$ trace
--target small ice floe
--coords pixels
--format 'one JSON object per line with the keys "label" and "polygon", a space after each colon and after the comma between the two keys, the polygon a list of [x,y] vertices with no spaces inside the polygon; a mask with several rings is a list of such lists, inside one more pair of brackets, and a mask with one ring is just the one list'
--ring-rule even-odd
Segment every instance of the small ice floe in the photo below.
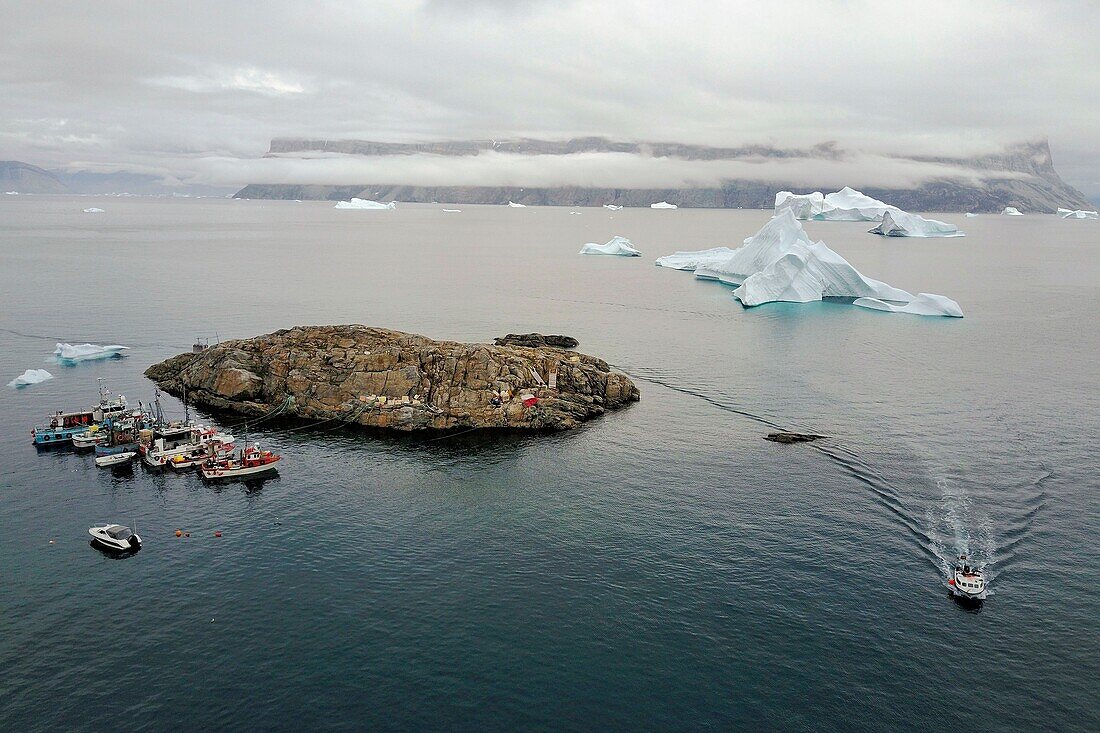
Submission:
{"label": "small ice floe", "polygon": [[603,208],[614,211],[622,210],[624,206],[609,204],[604,204]]}
{"label": "small ice floe", "polygon": [[349,201],[339,201],[333,208],[340,209],[367,210],[396,210],[396,202],[392,201],[386,204],[381,203],[376,201],[357,198],[353,198]]}
{"label": "small ice floe", "polygon": [[679,206],[663,201],[649,205],[651,209],[677,209]]}
{"label": "small ice floe", "polygon": [[581,215],[581,212],[577,211],[570,211],[569,214],[572,215]]}
{"label": "small ice floe", "polygon": [[605,255],[636,256],[640,256],[641,252],[635,248],[633,244],[629,239],[619,236],[615,236],[605,244],[588,243],[583,246],[578,254]]}
{"label": "small ice floe", "polygon": [[868,231],[875,234],[894,237],[953,237],[966,236],[953,225],[937,220],[927,219],[918,215],[898,210],[885,212],[881,221],[878,225]]}
{"label": "small ice floe", "polygon": [[8,383],[8,386],[18,388],[40,383],[53,378],[52,374],[46,370],[42,369],[29,369]]}
{"label": "small ice floe", "polygon": [[963,317],[962,311],[957,302],[944,296],[926,293],[919,293],[909,303],[902,305],[891,304],[872,297],[862,297],[855,300],[853,304],[861,307],[895,313],[904,313],[917,315],[932,316]]}
{"label": "small ice floe", "polygon": [[105,209],[94,207],[91,207],[83,209],[83,213],[105,213]]}
{"label": "small ice floe", "polygon": [[461,209],[442,209],[443,213],[461,213]]}
{"label": "small ice floe", "polygon": [[129,349],[129,347],[118,345],[108,345],[104,346],[88,343],[78,345],[63,343],[57,343],[54,355],[55,362],[63,364],[73,364],[83,361],[116,358],[124,356],[122,352]]}
{"label": "small ice floe", "polygon": [[1080,210],[1072,210],[1070,209],[1060,208],[1057,210],[1057,214],[1060,218],[1087,219],[1096,219],[1100,218],[1100,214],[1096,211]]}
{"label": "small ice floe", "polygon": [[1022,216],[1023,214],[1015,207],[1010,206],[1006,206],[1001,213],[1002,215],[1013,216]]}
{"label": "small ice floe", "polygon": [[515,208],[526,208],[526,205],[520,203],[516,203],[509,200],[507,204],[508,207]]}
{"label": "small ice floe", "polygon": [[[902,306],[919,300],[913,310],[897,312],[920,312],[922,301],[905,291],[865,276],[822,242],[812,242],[791,209],[784,209],[739,248],[723,252],[723,248],[694,252],[680,252],[657,261],[657,265],[694,270],[697,278],[717,281],[736,286],[732,294],[747,307],[773,302],[812,302],[830,298],[858,299],[866,298],[897,303]],[[949,315],[937,312],[933,315]]]}
{"label": "small ice floe", "polygon": [[978,216],[978,214],[977,213],[967,212],[964,217],[970,218],[974,218]]}
{"label": "small ice floe", "polygon": [[5,195],[19,195],[19,192],[15,191],[9,191],[5,192]]}

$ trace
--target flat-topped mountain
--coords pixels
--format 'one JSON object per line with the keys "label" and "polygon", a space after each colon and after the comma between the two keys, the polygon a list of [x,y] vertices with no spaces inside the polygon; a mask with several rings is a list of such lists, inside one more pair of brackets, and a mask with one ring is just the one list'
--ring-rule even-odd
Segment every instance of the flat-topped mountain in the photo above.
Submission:
{"label": "flat-topped mountain", "polygon": [[[504,204],[510,201],[531,205],[598,206],[605,204],[644,207],[661,200],[683,207],[738,208],[772,208],[776,191],[836,190],[835,180],[812,185],[745,178],[724,180],[718,185],[684,188],[614,188],[581,186],[531,187],[471,185],[410,185],[399,180],[375,180],[351,185],[283,184],[252,183],[237,193],[237,197],[335,200],[356,197],[378,200],[467,204]],[[1047,142],[1013,144],[999,153],[968,157],[901,155],[887,156],[888,160],[917,167],[939,166],[944,171],[913,187],[886,187],[864,184],[858,180],[844,181],[872,196],[909,211],[998,211],[1010,205],[1026,212],[1054,213],[1059,207],[1087,208],[1085,196],[1062,180],[1055,169]],[[829,143],[803,149],[783,149],[765,145],[717,147],[671,143],[618,142],[597,136],[560,141],[529,139],[400,143],[354,140],[279,138],[272,141],[267,156],[309,158],[335,155],[383,159],[419,155],[459,158],[495,153],[522,156],[559,156],[595,153],[612,153],[695,162],[734,161],[756,163],[782,159],[796,169],[798,160],[844,162],[856,154]]]}
{"label": "flat-topped mountain", "polygon": [[224,342],[196,353],[184,353],[148,368],[146,375],[166,391],[200,405],[254,415],[277,414],[316,420],[329,420],[400,431],[443,430],[461,428],[566,429],[639,399],[639,391],[631,380],[598,358],[551,346],[523,347],[437,341],[418,335],[360,325],[298,327],[252,338]]}

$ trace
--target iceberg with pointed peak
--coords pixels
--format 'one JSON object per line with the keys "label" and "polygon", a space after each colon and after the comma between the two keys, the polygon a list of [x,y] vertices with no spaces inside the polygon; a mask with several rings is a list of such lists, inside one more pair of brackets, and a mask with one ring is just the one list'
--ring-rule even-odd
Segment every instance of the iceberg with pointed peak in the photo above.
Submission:
{"label": "iceberg with pointed peak", "polygon": [[861,307],[895,313],[903,313],[928,316],[964,317],[962,311],[957,302],[944,296],[926,293],[919,293],[909,303],[902,305],[888,303],[880,299],[869,297],[864,297],[856,299],[853,304]]}
{"label": "iceberg with pointed peak", "polygon": [[524,204],[512,202],[510,199],[507,204],[508,207],[515,208],[526,208],[526,205]]}
{"label": "iceberg with pointed peak", "polygon": [[784,209],[738,249],[716,248],[699,252],[681,252],[658,259],[657,265],[682,269],[694,269],[697,278],[715,280],[737,287],[732,293],[747,307],[772,302],[811,302],[829,298],[857,299],[862,298],[894,302],[902,306],[918,300],[910,293],[864,275],[822,242],[812,242],[791,209]]}
{"label": "iceberg with pointed peak", "polygon": [[42,369],[29,369],[8,383],[8,386],[18,388],[40,383],[53,378],[52,374],[46,370]]}
{"label": "iceberg with pointed peak", "polygon": [[953,237],[966,236],[956,226],[943,222],[898,210],[885,212],[879,225],[867,231],[876,234],[895,237]]}
{"label": "iceberg with pointed peak", "polygon": [[651,209],[677,209],[679,206],[663,201],[649,205]]}
{"label": "iceberg with pointed peak", "polygon": [[357,198],[353,198],[349,201],[341,201],[337,202],[334,208],[339,209],[366,210],[396,210],[396,201],[391,201],[387,205],[376,201]]}
{"label": "iceberg with pointed peak", "polygon": [[1002,215],[1015,216],[1022,216],[1023,214],[1015,207],[1010,206],[1006,206],[1001,213]]}
{"label": "iceberg with pointed peak", "polygon": [[1089,219],[1096,219],[1100,218],[1100,214],[1096,211],[1080,210],[1074,210],[1062,208],[1058,208],[1057,213],[1060,218]]}
{"label": "iceberg with pointed peak", "polygon": [[636,256],[640,256],[641,252],[635,248],[632,242],[627,238],[620,236],[615,236],[605,244],[588,243],[583,246],[578,254],[605,255]]}
{"label": "iceberg with pointed peak", "polygon": [[121,353],[130,347],[119,345],[110,345],[104,346],[88,343],[77,345],[57,342],[54,354],[54,359],[57,363],[68,364],[74,364],[78,362],[103,359],[119,358],[125,355]]}

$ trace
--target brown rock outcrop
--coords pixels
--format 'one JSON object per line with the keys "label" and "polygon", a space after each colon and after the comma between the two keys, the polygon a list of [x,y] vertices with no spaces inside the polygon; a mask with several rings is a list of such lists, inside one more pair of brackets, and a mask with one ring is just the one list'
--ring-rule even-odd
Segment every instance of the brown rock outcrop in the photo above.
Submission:
{"label": "brown rock outcrop", "polygon": [[184,394],[193,403],[260,416],[271,412],[317,420],[335,420],[367,426],[405,431],[468,428],[566,429],[640,398],[638,389],[627,376],[611,370],[607,363],[594,357],[547,346],[533,348],[438,341],[417,335],[359,325],[298,327],[248,339],[224,342],[197,353],[184,353],[148,368],[146,375],[171,395]]}

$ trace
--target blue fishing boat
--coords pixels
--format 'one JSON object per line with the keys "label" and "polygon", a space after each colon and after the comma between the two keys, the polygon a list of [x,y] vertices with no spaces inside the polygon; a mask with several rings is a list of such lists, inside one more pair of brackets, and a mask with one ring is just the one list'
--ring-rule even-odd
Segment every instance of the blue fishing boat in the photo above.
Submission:
{"label": "blue fishing boat", "polygon": [[71,442],[71,437],[88,431],[92,426],[102,424],[106,419],[122,415],[127,409],[126,399],[123,395],[113,396],[104,385],[101,377],[100,382],[100,400],[99,404],[87,410],[72,412],[59,411],[50,416],[48,424],[36,426],[31,431],[33,443],[38,446],[45,446]]}

